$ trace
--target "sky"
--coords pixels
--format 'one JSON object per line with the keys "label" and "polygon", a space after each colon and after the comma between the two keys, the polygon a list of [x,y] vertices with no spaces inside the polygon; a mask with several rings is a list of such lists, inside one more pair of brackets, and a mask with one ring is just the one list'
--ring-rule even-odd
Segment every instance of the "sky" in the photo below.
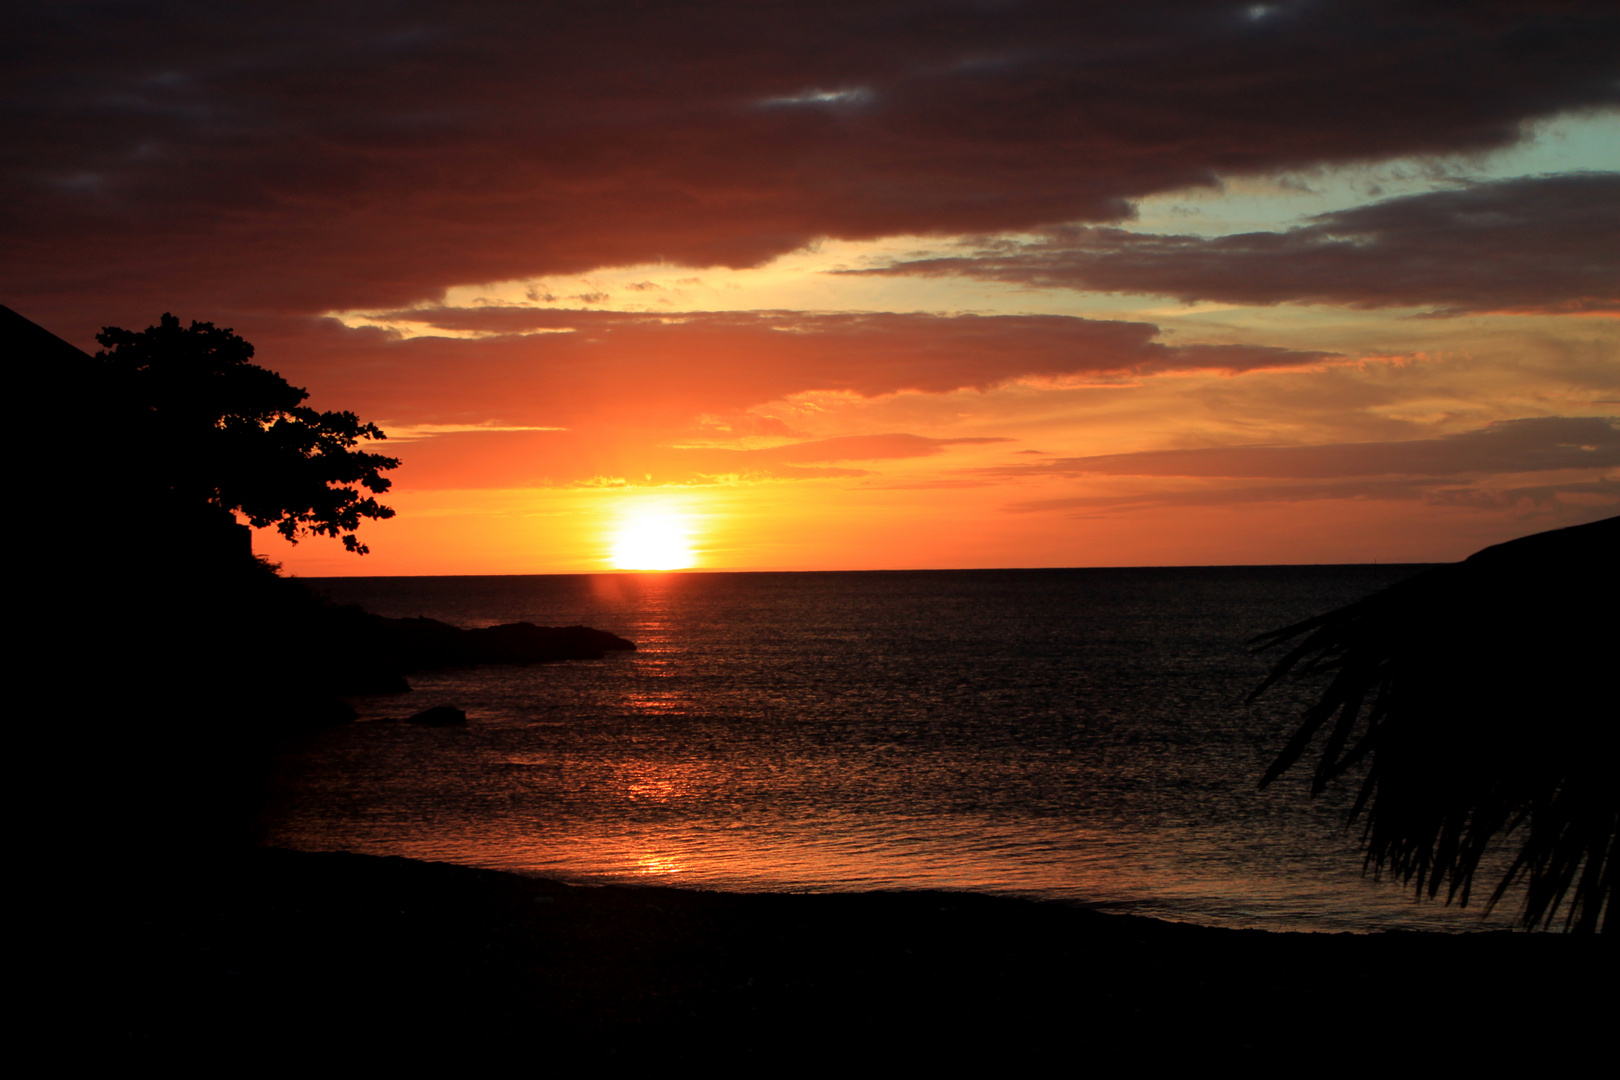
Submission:
{"label": "sky", "polygon": [[351,410],[389,432],[395,518],[362,525],[369,556],[261,531],[254,547],[296,575],[569,573],[632,569],[782,570],[1449,561],[1515,536],[1620,514],[1620,11],[1612,2],[1458,3],[798,3],[57,3],[11,4],[0,18],[6,132],[0,174],[0,301],[89,352],[101,326],[147,327],[165,312],[234,328],[319,408]]}

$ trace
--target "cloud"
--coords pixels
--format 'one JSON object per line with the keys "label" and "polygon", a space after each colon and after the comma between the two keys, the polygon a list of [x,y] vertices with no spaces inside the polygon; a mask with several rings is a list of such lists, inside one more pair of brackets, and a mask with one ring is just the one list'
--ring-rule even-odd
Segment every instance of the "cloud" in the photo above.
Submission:
{"label": "cloud", "polygon": [[1283,232],[1257,232],[1212,238],[1139,234],[1112,228],[1069,227],[1049,230],[1034,242],[988,241],[964,256],[900,262],[886,268],[848,273],[960,275],[1033,286],[1168,295],[1187,301],[1206,300],[1247,305],[1305,302],[1368,308],[1432,305],[1446,312],[1487,311],[1538,312],[1620,311],[1620,173],[1579,173],[1508,180],[1398,198],[1314,217],[1309,224]]}
{"label": "cloud", "polygon": [[[323,396],[363,414],[406,424],[605,425],[673,430],[704,414],[726,415],[808,391],[844,392],[869,397],[911,391],[934,393],[990,388],[1020,379],[1122,379],[1182,372],[1234,373],[1307,367],[1332,360],[1336,354],[1247,345],[1168,345],[1153,324],[1056,316],[949,316],[914,314],[699,313],[674,317],[612,312],[552,312],[533,308],[393,310],[380,317],[454,331],[497,332],[495,337],[397,339],[379,331],[345,329],[331,320],[275,320],[243,332],[259,347],[260,360],[296,381],[317,381]],[[536,333],[566,327],[571,333]]]}
{"label": "cloud", "polygon": [[939,439],[901,433],[873,435],[847,436],[785,444],[777,447],[744,450],[690,449],[683,453],[719,455],[719,460],[766,463],[812,463],[908,458],[934,455],[953,445],[973,445],[1012,441],[1004,438],[982,437]]}
{"label": "cloud", "polygon": [[4,16],[8,55],[6,166],[0,173],[0,291],[46,321],[109,294],[136,311],[178,307],[304,313],[413,304],[455,285],[663,260],[692,265],[751,265],[822,237],[1003,232],[1065,222],[1121,221],[1134,198],[1235,175],[1411,155],[1482,151],[1516,142],[1529,119],[1620,102],[1614,63],[1620,16],[1607,0],[1507,1],[1485,5],[1297,3],[1251,19],[1244,5],[1165,0],[1121,6],[1036,1],[1016,4],[816,3],[519,4],[495,0],[337,4],[284,0],[274,3],[14,4]]}
{"label": "cloud", "polygon": [[1144,491],[1125,495],[1079,496],[1025,501],[1012,504],[1006,509],[1015,513],[1035,513],[1072,510],[1122,509],[1155,506],[1200,507],[1241,505],[1250,503],[1315,501],[1324,499],[1401,500],[1421,498],[1427,489],[1424,484],[1410,481],[1358,481],[1326,484],[1299,484],[1233,487],[1205,487],[1192,490]]}
{"label": "cloud", "polygon": [[[1430,506],[1519,511],[1566,521],[1593,520],[1620,511],[1620,476],[1557,477],[1540,484],[1515,483],[1512,478],[1525,473],[1612,469],[1620,464],[1620,420],[1591,417],[1543,417],[1495,422],[1480,429],[1434,439],[1292,447],[1227,447],[1071,458],[1040,464],[973,470],[974,474],[996,481],[1042,477],[1107,476],[1201,481],[1192,486],[1138,481],[1137,490],[1025,500],[1006,507],[1012,513],[1088,512],[1163,507],[1212,507],[1333,500],[1420,501]],[[1235,480],[1269,483],[1226,483]]]}
{"label": "cloud", "polygon": [[1087,512],[1165,507],[1223,507],[1269,503],[1292,503],[1330,500],[1377,501],[1420,501],[1432,506],[1450,506],[1489,510],[1520,509],[1578,520],[1597,520],[1620,511],[1620,480],[1603,478],[1593,481],[1498,489],[1452,486],[1446,479],[1407,481],[1345,481],[1328,483],[1204,488],[1169,491],[1145,491],[1126,495],[1066,497],[1018,502],[1005,507],[1011,513]]}
{"label": "cloud", "polygon": [[1420,501],[1431,506],[1492,510],[1524,510],[1532,516],[1554,515],[1569,522],[1603,519],[1620,511],[1620,480],[1601,478],[1595,481],[1508,488],[1500,490],[1453,486],[1443,478],[1424,481],[1348,481],[1328,483],[1205,488],[1108,496],[1084,496],[1022,501],[1005,507],[1008,512],[1020,514],[1135,510],[1156,507],[1225,507],[1272,503],[1291,503],[1339,500],[1367,502]]}
{"label": "cloud", "polygon": [[1539,508],[1551,508],[1561,506],[1565,496],[1576,496],[1593,505],[1605,508],[1620,508],[1620,478],[1600,478],[1595,481],[1513,487],[1498,491],[1476,488],[1444,489],[1425,493],[1424,500],[1435,505],[1457,505],[1491,509],[1515,507],[1526,504]]}
{"label": "cloud", "polygon": [[1501,474],[1620,466],[1620,422],[1604,417],[1544,417],[1499,421],[1477,430],[1430,439],[1307,446],[1232,446],[1077,457],[985,470],[999,476],[1099,476],[1314,479],[1386,476],[1457,476],[1473,474]]}
{"label": "cloud", "polygon": [[903,432],[806,440],[765,448],[745,449],[662,445],[641,433],[618,431],[550,433],[488,431],[445,434],[412,443],[398,476],[401,489],[555,487],[607,481],[634,486],[703,483],[739,479],[811,479],[864,476],[871,470],[847,467],[847,463],[869,463],[940,455],[951,447],[1008,441],[991,437],[936,439]]}

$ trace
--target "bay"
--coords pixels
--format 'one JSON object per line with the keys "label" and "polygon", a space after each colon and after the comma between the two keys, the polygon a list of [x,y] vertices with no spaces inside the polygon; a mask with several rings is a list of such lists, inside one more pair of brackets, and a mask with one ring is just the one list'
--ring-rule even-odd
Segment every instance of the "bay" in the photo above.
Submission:
{"label": "bay", "polygon": [[[940,888],[1030,896],[1213,925],[1304,930],[1469,929],[1510,924],[1511,904],[1483,923],[1480,909],[1414,901],[1408,888],[1362,875],[1355,832],[1344,827],[1354,783],[1311,798],[1300,775],[1258,792],[1256,784],[1312,690],[1294,683],[1246,702],[1273,659],[1249,651],[1253,635],[1355,600],[1421,569],[1412,565],[788,573],[692,573],[308,580],[318,592],[390,617],[426,616],[468,627],[513,622],[592,626],[636,640],[639,650],[594,661],[437,671],[412,676],[412,694],[352,699],[363,721],[318,733],[282,760],[264,835],[280,847],[409,856],[596,883],[642,882],[750,892]],[[469,724],[449,730],[383,722],[443,703],[466,709]]]}

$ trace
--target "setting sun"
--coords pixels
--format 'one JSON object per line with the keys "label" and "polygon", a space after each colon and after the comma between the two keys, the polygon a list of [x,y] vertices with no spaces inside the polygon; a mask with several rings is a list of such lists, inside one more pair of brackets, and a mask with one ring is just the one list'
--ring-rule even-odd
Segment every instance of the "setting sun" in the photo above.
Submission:
{"label": "setting sun", "polygon": [[629,511],[621,521],[614,535],[611,561],[616,568],[624,570],[673,570],[691,567],[696,559],[690,544],[691,525],[686,515],[668,509],[643,507]]}

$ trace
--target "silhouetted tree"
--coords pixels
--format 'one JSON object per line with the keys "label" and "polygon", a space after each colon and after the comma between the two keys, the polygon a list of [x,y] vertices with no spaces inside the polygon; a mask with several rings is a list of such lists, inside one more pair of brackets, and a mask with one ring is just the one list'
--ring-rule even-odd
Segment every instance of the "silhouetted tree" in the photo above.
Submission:
{"label": "silhouetted tree", "polygon": [[394,513],[377,501],[397,460],[363,448],[384,433],[350,413],[309,409],[305,391],[253,362],[254,348],[230,330],[166,315],[143,332],[107,327],[97,336],[104,350],[91,357],[14,312],[0,307],[0,343],[24,380],[26,476],[39,492],[20,503],[37,512],[47,600],[37,606],[49,646],[28,667],[43,697],[32,762],[57,762],[54,775],[42,772],[40,804],[57,807],[52,853],[92,849],[148,881],[164,880],[200,857],[238,850],[254,836],[253,820],[276,749],[313,726],[353,717],[333,692],[332,677],[353,645],[328,623],[318,599],[253,556],[250,535],[237,516],[289,538],[330,535],[360,554],[366,550],[353,534],[362,522]]}
{"label": "silhouetted tree", "polygon": [[362,440],[382,440],[385,433],[350,412],[319,412],[304,405],[309,393],[252,362],[253,346],[229,330],[195,320],[185,329],[173,315],[163,314],[159,324],[139,333],[107,326],[96,338],[103,345],[96,387],[103,415],[111,419],[122,443],[121,483],[144,512],[183,519],[211,511],[217,519],[237,511],[256,527],[274,526],[289,541],[317,533],[340,538],[348,550],[364,555],[369,549],[353,535],[363,519],[391,518],[394,512],[374,498],[391,485],[380,473],[398,466],[398,459],[355,449]]}
{"label": "silhouetted tree", "polygon": [[1614,563],[1620,548],[1620,517],[1536,535],[1482,550],[1462,563],[1433,568],[1349,606],[1256,638],[1262,648],[1301,638],[1252,696],[1257,696],[1286,675],[1330,674],[1328,686],[1259,783],[1264,787],[1301,759],[1325,727],[1327,734],[1314,771],[1313,793],[1360,763],[1367,771],[1350,819],[1365,814],[1366,867],[1376,874],[1386,869],[1428,896],[1468,903],[1475,873],[1493,840],[1517,838],[1517,852],[1487,902],[1487,911],[1521,881],[1526,889],[1522,921],[1527,927],[1549,927],[1562,909],[1567,929],[1609,931],[1620,822],[1620,720],[1615,707],[1615,657],[1620,655],[1620,579]]}

